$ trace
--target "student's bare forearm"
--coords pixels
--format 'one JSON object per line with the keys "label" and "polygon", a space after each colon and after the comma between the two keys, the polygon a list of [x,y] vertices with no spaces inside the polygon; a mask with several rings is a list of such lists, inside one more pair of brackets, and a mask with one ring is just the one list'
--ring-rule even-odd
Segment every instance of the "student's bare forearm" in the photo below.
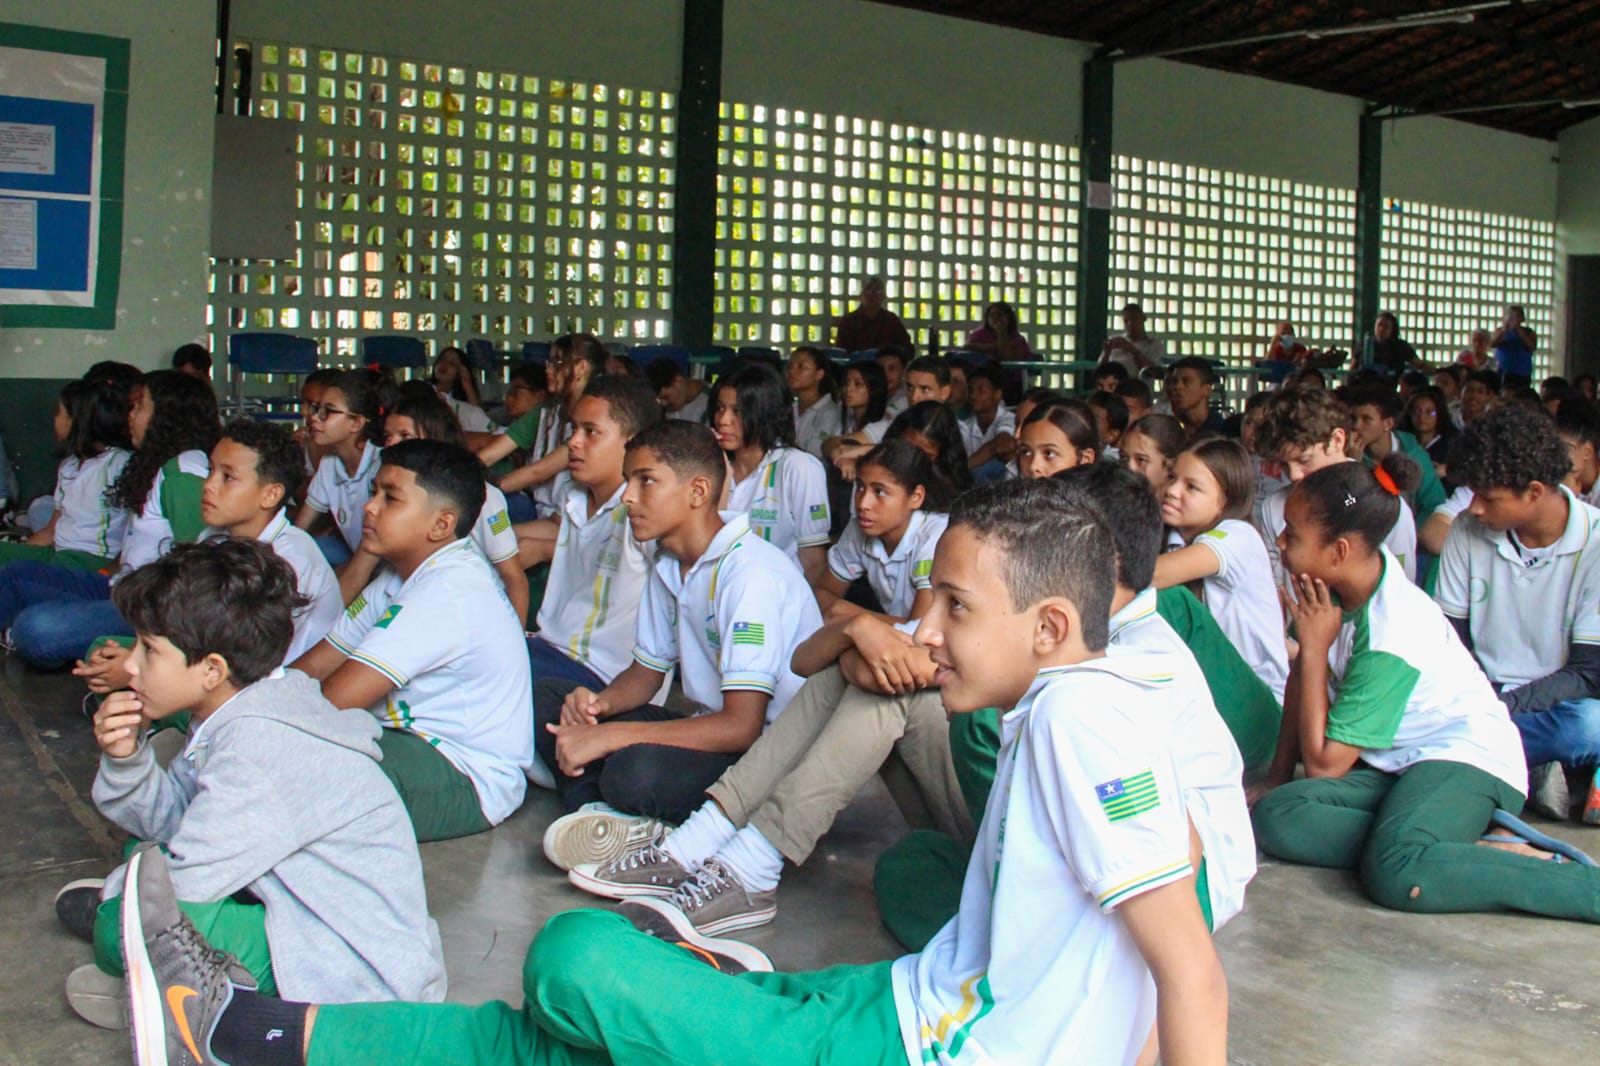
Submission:
{"label": "student's bare forearm", "polygon": [[567,467],[567,447],[563,445],[534,463],[520,468],[506,475],[499,484],[503,492],[510,493],[523,490],[550,480]]}
{"label": "student's bare forearm", "polygon": [[631,663],[598,694],[609,706],[606,718],[631,711],[647,704],[660,687],[665,675],[641,664],[637,660]]}
{"label": "student's bare forearm", "polygon": [[848,634],[849,619],[841,619],[826,624],[797,646],[791,658],[790,668],[800,677],[810,677],[831,665],[847,650],[854,646]]}
{"label": "student's bare forearm", "polygon": [[1300,676],[1297,691],[1296,727],[1300,758],[1308,776],[1341,776],[1345,767],[1338,767],[1325,758],[1328,745],[1327,726],[1329,711],[1327,649],[1309,648],[1302,644],[1298,665]]}
{"label": "student's bare forearm", "polygon": [[1228,993],[1224,970],[1212,951],[1195,959],[1178,973],[1157,977],[1157,1025],[1162,1063],[1166,1066],[1222,1066],[1227,1060]]}
{"label": "student's bare forearm", "polygon": [[1299,730],[1299,707],[1300,667],[1298,658],[1292,665],[1286,686],[1277,749],[1268,771],[1267,784],[1275,786],[1292,780],[1300,755]]}

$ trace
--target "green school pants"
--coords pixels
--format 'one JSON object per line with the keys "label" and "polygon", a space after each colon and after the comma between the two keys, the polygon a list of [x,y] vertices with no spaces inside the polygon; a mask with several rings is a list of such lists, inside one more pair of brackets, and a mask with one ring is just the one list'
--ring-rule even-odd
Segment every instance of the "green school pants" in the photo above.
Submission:
{"label": "green school pants", "polygon": [[393,784],[405,805],[419,842],[442,840],[475,834],[493,828],[485,817],[473,782],[425,739],[407,731],[385,728],[379,739],[381,755],[380,768]]}
{"label": "green school pants", "polygon": [[50,545],[32,545],[20,542],[0,542],[0,566],[15,562],[37,562],[55,565],[76,571],[98,572],[110,568],[114,570],[117,565],[116,559],[96,556],[86,552],[71,550],[59,551]]}
{"label": "green school pants", "polygon": [[747,1063],[774,1066],[903,1066],[906,1060],[894,1005],[888,963],[837,967],[810,973],[724,975],[683,948],[636,931],[621,915],[582,908],[551,917],[528,951],[523,974],[524,1006],[519,1010],[501,1001],[480,1005],[384,1003],[322,1007],[313,1026],[306,1066],[441,1064],[456,1066],[576,1066]]}
{"label": "green school pants", "polygon": [[1360,765],[1341,778],[1300,779],[1279,787],[1258,801],[1251,813],[1258,844],[1266,854],[1291,862],[1359,871],[1366,893],[1383,907],[1421,913],[1516,911],[1600,923],[1600,869],[1569,863],[1559,864],[1477,844],[1497,807],[1518,814],[1525,799],[1516,790],[1483,770],[1463,763],[1436,760],[1417,763],[1398,776]]}
{"label": "green school pants", "polygon": [[[277,992],[265,927],[265,907],[258,903],[243,903],[230,898],[212,903],[179,902],[179,908],[213,947],[231,952],[254,977],[262,994],[275,996]],[[116,896],[102,902],[97,912],[94,927],[94,952],[96,965],[103,972],[115,977],[124,977],[125,971],[120,928],[122,897]]]}

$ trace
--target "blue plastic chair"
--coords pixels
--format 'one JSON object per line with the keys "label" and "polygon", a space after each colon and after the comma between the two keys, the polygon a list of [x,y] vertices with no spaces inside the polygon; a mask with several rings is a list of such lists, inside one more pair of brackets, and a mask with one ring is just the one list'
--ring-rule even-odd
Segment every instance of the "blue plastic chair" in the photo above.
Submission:
{"label": "blue plastic chair", "polygon": [[[245,375],[281,375],[298,379],[315,371],[318,365],[317,343],[314,339],[285,334],[261,332],[232,333],[228,339],[228,363],[232,380],[230,414],[241,414],[251,407],[244,398],[243,387]],[[274,404],[291,406],[298,402],[298,389],[287,398],[263,398],[258,404],[259,412],[275,420],[295,418],[294,414],[275,413],[271,409]]]}
{"label": "blue plastic chair", "polygon": [[360,350],[362,363],[389,369],[402,368],[423,368],[427,366],[426,350],[421,340],[414,337],[395,335],[368,335],[361,339]]}
{"label": "blue plastic chair", "polygon": [[503,363],[502,355],[493,342],[485,338],[473,338],[466,341],[463,347],[467,368],[483,373],[493,372],[500,369]]}
{"label": "blue plastic chair", "polygon": [[738,349],[736,354],[741,357],[754,356],[782,360],[782,354],[776,349],[771,347],[757,346],[743,346]]}
{"label": "blue plastic chair", "polygon": [[849,361],[849,353],[844,349],[837,347],[811,346],[816,348],[823,358],[835,364],[841,364]]}
{"label": "blue plastic chair", "polygon": [[689,374],[691,352],[689,348],[678,345],[639,345],[631,348],[625,353],[642,369],[658,358],[670,358],[684,375]]}

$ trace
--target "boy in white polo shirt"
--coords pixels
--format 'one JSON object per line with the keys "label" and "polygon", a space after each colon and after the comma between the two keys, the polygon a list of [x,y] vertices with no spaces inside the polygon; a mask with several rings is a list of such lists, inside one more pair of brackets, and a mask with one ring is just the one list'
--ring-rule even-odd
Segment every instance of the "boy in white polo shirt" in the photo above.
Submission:
{"label": "boy in white polo shirt", "polygon": [[[555,740],[558,786],[570,814],[549,826],[543,843],[547,858],[564,869],[580,862],[606,861],[659,828],[658,819],[679,822],[699,806],[704,792],[774,720],[804,682],[789,668],[793,649],[822,624],[817,605],[794,560],[755,534],[743,514],[717,512],[726,465],[716,438],[705,426],[670,420],[639,433],[627,443],[624,500],[635,539],[658,541],[658,555],[639,610],[632,662],[600,692],[559,679],[542,679],[535,691],[536,720]],[[705,710],[685,718],[649,703],[675,665],[687,698]]]}
{"label": "boy in white polo shirt", "polygon": [[498,578],[468,538],[485,496],[481,467],[466,449],[439,441],[406,440],[386,450],[366,514],[362,546],[390,565],[352,604],[331,634],[293,665],[321,682],[324,695],[340,708],[367,708],[384,723],[381,766],[405,801],[420,841],[443,839],[486,830],[513,813],[522,802],[532,761],[531,687],[524,634]]}
{"label": "boy in white polo shirt", "polygon": [[1594,772],[1600,760],[1600,616],[1600,512],[1580,500],[1561,484],[1570,469],[1570,456],[1551,419],[1541,410],[1519,404],[1498,408],[1470,424],[1451,451],[1451,472],[1474,493],[1468,508],[1450,527],[1441,558],[1436,598],[1510,710],[1532,768],[1529,804],[1554,818],[1570,817],[1566,766],[1587,777],[1583,821],[1600,825],[1600,783]]}
{"label": "boy in white polo shirt", "polygon": [[[1227,984],[1195,896],[1188,821],[1168,726],[1176,704],[1170,656],[1157,653],[1104,654],[1112,593],[1112,537],[1099,518],[1060,499],[1051,480],[982,487],[961,500],[934,564],[935,602],[917,634],[938,665],[946,706],[957,714],[992,705],[1008,707],[1000,766],[966,882],[962,910],[921,953],[897,961],[795,974],[764,974],[760,953],[711,939],[640,935],[620,916],[585,908],[554,916],[529,948],[522,1010],[498,1002],[473,1010],[412,1004],[314,1008],[255,997],[212,952],[149,952],[169,937],[202,942],[171,904],[158,854],[137,882],[145,905],[125,930],[125,951],[152,963],[134,998],[135,1040],[182,1048],[164,991],[179,985],[203,991],[183,1020],[201,1049],[240,1019],[303,1035],[304,1055],[271,1061],[362,1063],[474,1061],[509,1066],[549,1061],[608,1062],[647,1047],[658,1060],[799,1066],[824,1060],[866,1064],[1028,1063],[1034,1066],[1135,1061],[1157,1023],[1167,1061],[1220,1066],[1226,1061]],[[238,1045],[228,1061],[243,1066],[265,1059]],[[622,907],[647,925],[654,911],[641,902]]]}

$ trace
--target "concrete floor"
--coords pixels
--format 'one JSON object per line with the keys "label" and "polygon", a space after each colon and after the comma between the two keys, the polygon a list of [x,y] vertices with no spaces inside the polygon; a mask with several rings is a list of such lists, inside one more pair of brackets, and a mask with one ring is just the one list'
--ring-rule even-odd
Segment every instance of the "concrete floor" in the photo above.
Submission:
{"label": "concrete floor", "polygon": [[[1501,1064],[1590,1059],[1600,1050],[1600,927],[1511,916],[1407,917],[1369,905],[1348,875],[1268,863],[1251,888],[1248,909],[1218,935],[1232,990],[1231,1061],[1242,1064],[1377,1063]],[[90,958],[89,948],[59,929],[50,907],[54,891],[66,880],[103,873],[121,837],[97,816],[87,798],[97,755],[72,677],[36,675],[13,661],[0,660],[0,960],[0,1064],[72,1066],[127,1061],[126,1036],[94,1029],[71,1014],[61,990],[67,972]],[[544,862],[539,836],[558,808],[552,794],[536,793],[518,814],[491,834],[423,847],[430,903],[443,931],[453,1001],[519,1000],[523,952],[542,921],[556,911],[597,902],[573,889]],[[786,876],[777,922],[748,936],[785,969],[893,958],[897,948],[879,924],[870,886],[872,859],[905,828],[886,795],[876,784],[847,809],[810,864]],[[1564,826],[1560,835],[1600,852],[1600,832]]]}

